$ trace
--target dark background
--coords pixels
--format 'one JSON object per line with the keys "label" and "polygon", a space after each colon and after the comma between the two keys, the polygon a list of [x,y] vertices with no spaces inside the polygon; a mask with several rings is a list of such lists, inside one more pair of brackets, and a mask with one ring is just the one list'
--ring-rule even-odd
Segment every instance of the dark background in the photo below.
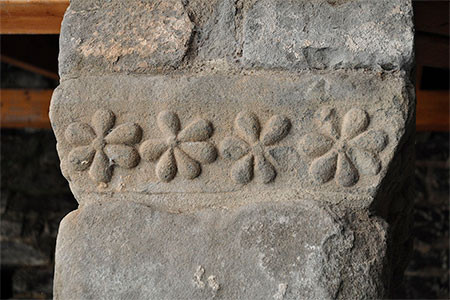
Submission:
{"label": "dark background", "polygon": [[[2,128],[0,132],[1,138],[0,149],[1,182],[0,199],[1,285],[1,299],[51,298],[55,243],[59,222],[69,212],[77,208],[77,204],[60,172],[55,139],[51,129],[34,129],[24,128],[14,129]],[[416,139],[415,204],[413,234],[415,238],[411,262],[405,273],[404,292],[399,293],[403,299],[449,299],[449,132],[423,131],[417,133]],[[31,56],[45,57],[37,63],[55,72],[57,67],[58,36],[44,36],[1,36],[1,52],[26,58]],[[1,63],[1,89],[8,89],[53,89],[59,82],[6,63]],[[425,90],[448,90],[449,82],[449,69],[423,67],[418,86]],[[424,40],[441,40],[448,45],[448,36],[430,33],[425,30],[416,34],[423,36]],[[429,47],[419,42],[418,47],[426,56]],[[433,15],[427,15],[421,22],[433,21]]]}

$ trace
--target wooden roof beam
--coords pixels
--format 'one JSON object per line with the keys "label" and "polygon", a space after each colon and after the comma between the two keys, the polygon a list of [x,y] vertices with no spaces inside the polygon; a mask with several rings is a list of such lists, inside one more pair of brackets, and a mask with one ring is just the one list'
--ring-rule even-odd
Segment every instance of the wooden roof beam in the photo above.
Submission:
{"label": "wooden roof beam", "polygon": [[2,0],[0,3],[0,34],[59,34],[60,28],[64,13],[69,4],[69,0]]}

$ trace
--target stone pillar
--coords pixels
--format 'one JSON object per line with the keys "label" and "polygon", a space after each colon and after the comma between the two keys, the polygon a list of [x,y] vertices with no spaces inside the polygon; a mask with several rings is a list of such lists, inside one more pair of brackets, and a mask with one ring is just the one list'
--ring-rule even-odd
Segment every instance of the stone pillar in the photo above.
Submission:
{"label": "stone pillar", "polygon": [[72,0],[62,23],[60,62],[61,83],[53,95],[50,113],[62,169],[80,206],[61,222],[57,243],[54,292],[55,299],[367,299],[391,297],[398,288],[410,248],[411,196],[415,98],[409,76],[413,61],[412,7],[409,0],[108,0]]}

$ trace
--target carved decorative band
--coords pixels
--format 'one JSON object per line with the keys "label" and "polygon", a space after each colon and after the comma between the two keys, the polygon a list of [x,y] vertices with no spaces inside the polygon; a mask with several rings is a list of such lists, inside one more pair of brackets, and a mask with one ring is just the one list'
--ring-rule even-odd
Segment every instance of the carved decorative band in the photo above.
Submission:
{"label": "carved decorative band", "polygon": [[262,193],[297,193],[316,199],[332,198],[334,202],[343,201],[352,205],[354,197],[364,198],[364,205],[372,201],[403,135],[412,101],[406,96],[404,80],[393,77],[387,80],[366,72],[338,72],[325,75],[307,73],[300,76],[263,74],[256,75],[160,76],[104,76],[63,81],[54,93],[50,114],[57,141],[63,174],[69,181],[73,192],[81,199],[83,194],[96,193],[100,197],[134,197],[138,194],[142,202],[163,201],[176,203],[198,199],[201,194],[214,195],[217,205],[227,193],[240,193],[250,198]]}
{"label": "carved decorative band", "polygon": [[[203,165],[213,163],[217,157],[216,147],[208,140],[213,134],[213,123],[203,119],[197,119],[181,129],[178,115],[171,111],[159,112],[156,123],[165,138],[144,140],[139,147],[139,154],[136,148],[142,138],[142,129],[138,124],[125,123],[115,127],[115,114],[109,110],[101,109],[95,112],[92,118],[91,125],[79,122],[71,123],[65,131],[65,139],[74,147],[70,152],[67,159],[70,166],[70,173],[87,171],[93,181],[106,183],[110,181],[115,167],[130,169],[136,167],[142,159],[156,163],[155,172],[160,181],[169,182],[178,175],[188,180],[193,180],[200,175]],[[316,112],[317,133],[306,134],[299,140],[297,148],[301,154],[314,159],[309,168],[310,175],[318,183],[326,183],[334,177],[339,185],[346,187],[353,186],[362,175],[375,175],[380,172],[381,164],[377,154],[387,146],[387,134],[381,130],[366,130],[369,123],[369,116],[363,109],[355,108],[348,111],[339,126],[335,110],[329,107],[323,107]],[[277,170],[271,162],[269,149],[287,136],[291,128],[291,122],[287,117],[280,115],[273,115],[262,128],[256,114],[249,112],[240,112],[236,117],[234,123],[235,135],[228,136],[221,141],[219,146],[221,157],[234,162],[230,164],[229,175],[233,181],[239,184],[246,184],[253,180],[255,172],[260,182],[265,184],[274,181],[277,175]]]}

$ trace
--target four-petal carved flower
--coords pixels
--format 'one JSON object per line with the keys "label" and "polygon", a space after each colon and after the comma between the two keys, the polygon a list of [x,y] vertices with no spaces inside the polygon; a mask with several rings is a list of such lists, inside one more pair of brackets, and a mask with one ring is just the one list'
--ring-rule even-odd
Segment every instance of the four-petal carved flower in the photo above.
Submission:
{"label": "four-petal carved flower", "polygon": [[100,109],[96,111],[92,118],[91,126],[85,123],[77,122],[70,124],[65,131],[65,138],[71,144],[77,146],[68,153],[68,163],[75,171],[84,171],[89,168],[89,176],[96,182],[110,182],[114,164],[124,168],[134,168],[139,162],[139,157],[138,153],[132,146],[140,141],[142,133],[138,125],[130,123],[125,123],[120,125],[113,129],[115,122],[115,115],[109,110]]}
{"label": "four-petal carved flower", "polygon": [[342,186],[347,187],[354,185],[359,179],[359,175],[374,175],[378,174],[381,168],[381,163],[378,155],[386,146],[388,141],[386,133],[380,130],[366,130],[369,124],[369,117],[365,111],[357,108],[350,109],[344,116],[339,134],[337,119],[333,108],[325,107],[317,111],[316,118],[322,134],[316,133],[305,134],[299,142],[299,150],[309,157],[314,158],[309,169],[311,175],[318,183],[324,183],[335,177],[337,183]]}
{"label": "four-petal carved flower", "polygon": [[262,131],[257,117],[253,113],[247,112],[241,112],[236,117],[234,126],[237,136],[227,137],[221,142],[220,149],[222,156],[236,161],[231,168],[230,175],[234,182],[241,184],[246,184],[252,180],[255,172],[258,179],[264,183],[270,183],[276,176],[276,171],[273,165],[267,160],[266,147],[273,145],[280,141],[288,134],[291,125],[289,120],[286,117],[279,115],[272,116],[265,125]]}
{"label": "four-petal carved flower", "polygon": [[210,163],[216,160],[217,154],[215,147],[206,140],[210,138],[213,132],[212,125],[208,121],[201,119],[192,122],[187,127],[180,131],[180,121],[176,113],[164,111],[157,116],[157,124],[162,133],[167,137],[164,139],[151,139],[143,142],[140,148],[141,155],[143,159],[151,161],[158,161],[156,168],[156,173],[160,181],[169,182],[176,176],[177,172],[186,179],[193,179],[200,175],[201,171],[201,167],[200,163]]}

